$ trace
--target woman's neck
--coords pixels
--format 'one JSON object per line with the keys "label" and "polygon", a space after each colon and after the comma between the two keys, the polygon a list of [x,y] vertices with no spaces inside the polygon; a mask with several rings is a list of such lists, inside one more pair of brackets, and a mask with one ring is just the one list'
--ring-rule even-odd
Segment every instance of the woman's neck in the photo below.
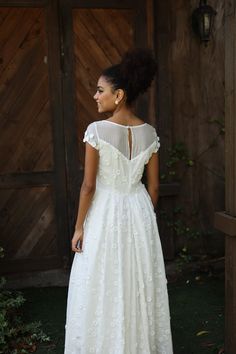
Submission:
{"label": "woman's neck", "polygon": [[133,121],[138,119],[135,115],[131,108],[127,107],[128,106],[125,106],[121,107],[117,107],[117,108],[113,113],[110,119],[116,121],[117,123],[124,124],[128,125],[133,122]]}

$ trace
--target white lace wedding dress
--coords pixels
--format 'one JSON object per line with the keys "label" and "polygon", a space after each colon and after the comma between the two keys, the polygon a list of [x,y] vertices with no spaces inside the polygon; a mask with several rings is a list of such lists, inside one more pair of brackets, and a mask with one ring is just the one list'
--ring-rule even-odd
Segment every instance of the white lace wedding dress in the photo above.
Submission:
{"label": "white lace wedding dress", "polygon": [[[84,223],[84,232],[83,253],[76,253],[73,260],[68,291],[65,348],[65,354],[173,354],[172,345],[167,287],[162,252],[156,220],[156,216],[151,199],[141,179],[144,169],[152,154],[157,152],[160,145],[156,130],[150,125],[146,123],[138,126],[125,126],[106,120],[90,123],[83,139],[99,151],[99,164],[96,182],[96,191]],[[129,147],[128,128],[130,128],[132,143]]]}

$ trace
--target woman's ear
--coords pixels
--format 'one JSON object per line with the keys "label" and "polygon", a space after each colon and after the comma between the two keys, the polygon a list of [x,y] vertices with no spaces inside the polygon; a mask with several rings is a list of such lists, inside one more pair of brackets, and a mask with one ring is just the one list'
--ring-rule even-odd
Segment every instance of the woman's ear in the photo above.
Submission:
{"label": "woman's ear", "polygon": [[118,102],[122,101],[125,96],[125,91],[122,89],[117,89],[116,98],[116,100],[120,101]]}

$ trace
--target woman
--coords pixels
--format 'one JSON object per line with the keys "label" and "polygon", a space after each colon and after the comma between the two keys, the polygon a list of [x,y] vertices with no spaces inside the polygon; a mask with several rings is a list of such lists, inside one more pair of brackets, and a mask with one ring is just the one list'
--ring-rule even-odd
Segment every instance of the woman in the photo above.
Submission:
{"label": "woman", "polygon": [[[105,120],[95,121],[88,126],[84,136],[86,147],[84,180],[81,188],[78,215],[71,248],[75,253],[70,278],[68,294],[65,347],[65,354],[173,354],[172,346],[168,298],[163,258],[154,208],[158,199],[158,151],[160,144],[155,128],[135,116],[132,109],[132,105],[140,94],[146,91],[150,85],[156,72],[156,63],[150,50],[136,49],[126,54],[120,63],[106,69],[98,80],[97,91],[94,97],[98,107],[98,112],[111,112],[111,117]],[[147,178],[147,189],[141,181],[145,165]]]}

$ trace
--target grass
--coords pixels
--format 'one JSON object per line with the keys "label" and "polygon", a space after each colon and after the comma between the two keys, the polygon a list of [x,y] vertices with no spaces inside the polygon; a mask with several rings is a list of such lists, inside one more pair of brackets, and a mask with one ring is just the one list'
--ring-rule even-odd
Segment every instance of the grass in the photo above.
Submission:
{"label": "grass", "polygon": [[[224,318],[223,314],[224,308],[224,282],[223,278],[209,277],[205,275],[200,277],[195,277],[185,278],[169,284],[169,292],[174,350],[174,354],[218,354],[223,345],[224,335]],[[39,354],[63,354],[64,340],[64,331],[66,306],[67,288],[33,288],[22,290],[27,300],[25,307],[26,319],[30,321],[40,320],[46,333],[51,337],[52,342],[48,344],[39,346],[36,353]]]}

